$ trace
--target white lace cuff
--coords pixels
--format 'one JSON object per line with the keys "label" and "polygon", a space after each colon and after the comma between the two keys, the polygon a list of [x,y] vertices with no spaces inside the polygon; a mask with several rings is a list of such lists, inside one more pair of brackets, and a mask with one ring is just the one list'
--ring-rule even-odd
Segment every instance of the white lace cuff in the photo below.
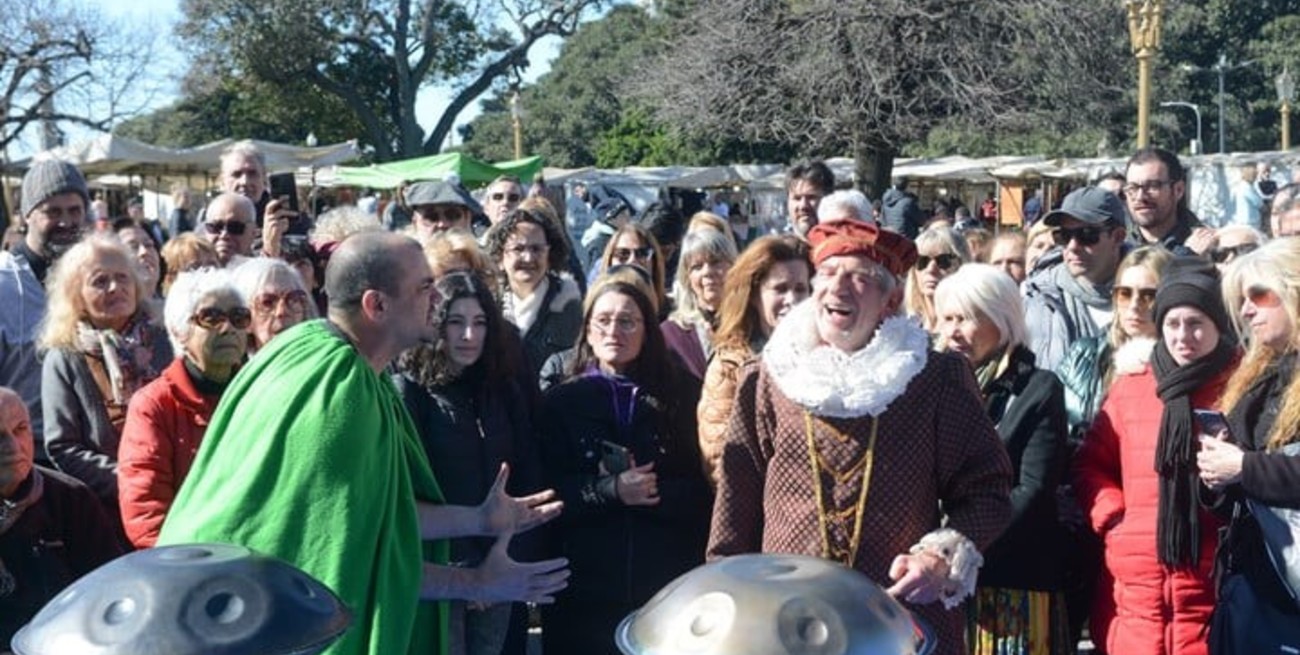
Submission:
{"label": "white lace cuff", "polygon": [[983,564],[984,560],[972,541],[952,528],[943,528],[927,534],[908,551],[912,554],[927,552],[945,559],[949,567],[948,582],[940,596],[945,609],[952,609],[960,605],[963,600],[974,593],[979,569]]}

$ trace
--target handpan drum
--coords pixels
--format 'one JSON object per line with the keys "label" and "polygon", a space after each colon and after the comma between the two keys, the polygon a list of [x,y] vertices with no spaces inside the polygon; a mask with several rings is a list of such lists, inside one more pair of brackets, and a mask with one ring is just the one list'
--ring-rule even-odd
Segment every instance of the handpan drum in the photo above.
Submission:
{"label": "handpan drum", "polygon": [[669,583],[644,606],[624,619],[616,630],[615,641],[624,655],[929,655],[937,645],[929,629],[886,592],[860,572],[814,556],[774,555],[740,555],[700,566]]}

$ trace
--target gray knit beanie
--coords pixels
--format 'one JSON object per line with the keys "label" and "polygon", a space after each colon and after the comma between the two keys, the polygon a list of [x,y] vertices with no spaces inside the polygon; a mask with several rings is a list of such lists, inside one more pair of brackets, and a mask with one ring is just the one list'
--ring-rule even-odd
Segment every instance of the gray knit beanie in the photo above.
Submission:
{"label": "gray knit beanie", "polygon": [[22,185],[21,214],[25,219],[37,207],[51,197],[66,193],[79,193],[85,204],[84,210],[89,211],[90,199],[86,183],[82,174],[76,166],[68,162],[50,159],[33,162],[23,179]]}

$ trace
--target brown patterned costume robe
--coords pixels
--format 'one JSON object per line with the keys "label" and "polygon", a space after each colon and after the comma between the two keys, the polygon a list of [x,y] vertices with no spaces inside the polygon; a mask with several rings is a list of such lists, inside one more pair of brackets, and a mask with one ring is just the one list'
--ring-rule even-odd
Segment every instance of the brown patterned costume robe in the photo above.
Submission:
{"label": "brown patterned costume robe", "polygon": [[[971,368],[959,355],[928,352],[923,367],[878,418],[877,438],[859,546],[852,565],[886,588],[891,584],[887,572],[893,559],[942,526],[959,531],[982,552],[1010,522],[1011,466],[996,432],[985,413]],[[765,363],[749,365],[743,372],[720,461],[720,476],[708,552],[708,558],[755,552],[784,553],[824,556],[818,505],[813,487],[804,409],[781,391]],[[848,552],[862,483],[861,469],[853,468],[866,452],[874,419],[866,414],[853,418],[812,417],[814,441],[825,466],[820,476],[826,506],[848,511],[844,521],[828,520],[832,551]],[[949,610],[937,602],[922,606],[908,605],[935,629],[941,654],[963,654],[964,606]],[[839,482],[825,468],[853,471]]]}

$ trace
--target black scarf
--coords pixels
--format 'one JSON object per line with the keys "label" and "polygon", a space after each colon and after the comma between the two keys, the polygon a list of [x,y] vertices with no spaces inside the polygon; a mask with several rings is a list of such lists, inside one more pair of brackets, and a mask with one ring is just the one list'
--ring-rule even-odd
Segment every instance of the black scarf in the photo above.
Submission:
{"label": "black scarf", "polygon": [[1221,338],[1213,352],[1180,368],[1161,339],[1157,344],[1151,360],[1157,381],[1157,395],[1164,404],[1155,456],[1154,466],[1159,478],[1159,500],[1157,520],[1157,553],[1162,564],[1177,568],[1193,568],[1200,562],[1200,535],[1198,493],[1199,480],[1195,460],[1197,448],[1190,394],[1220,373],[1235,358],[1236,350],[1230,339]]}

